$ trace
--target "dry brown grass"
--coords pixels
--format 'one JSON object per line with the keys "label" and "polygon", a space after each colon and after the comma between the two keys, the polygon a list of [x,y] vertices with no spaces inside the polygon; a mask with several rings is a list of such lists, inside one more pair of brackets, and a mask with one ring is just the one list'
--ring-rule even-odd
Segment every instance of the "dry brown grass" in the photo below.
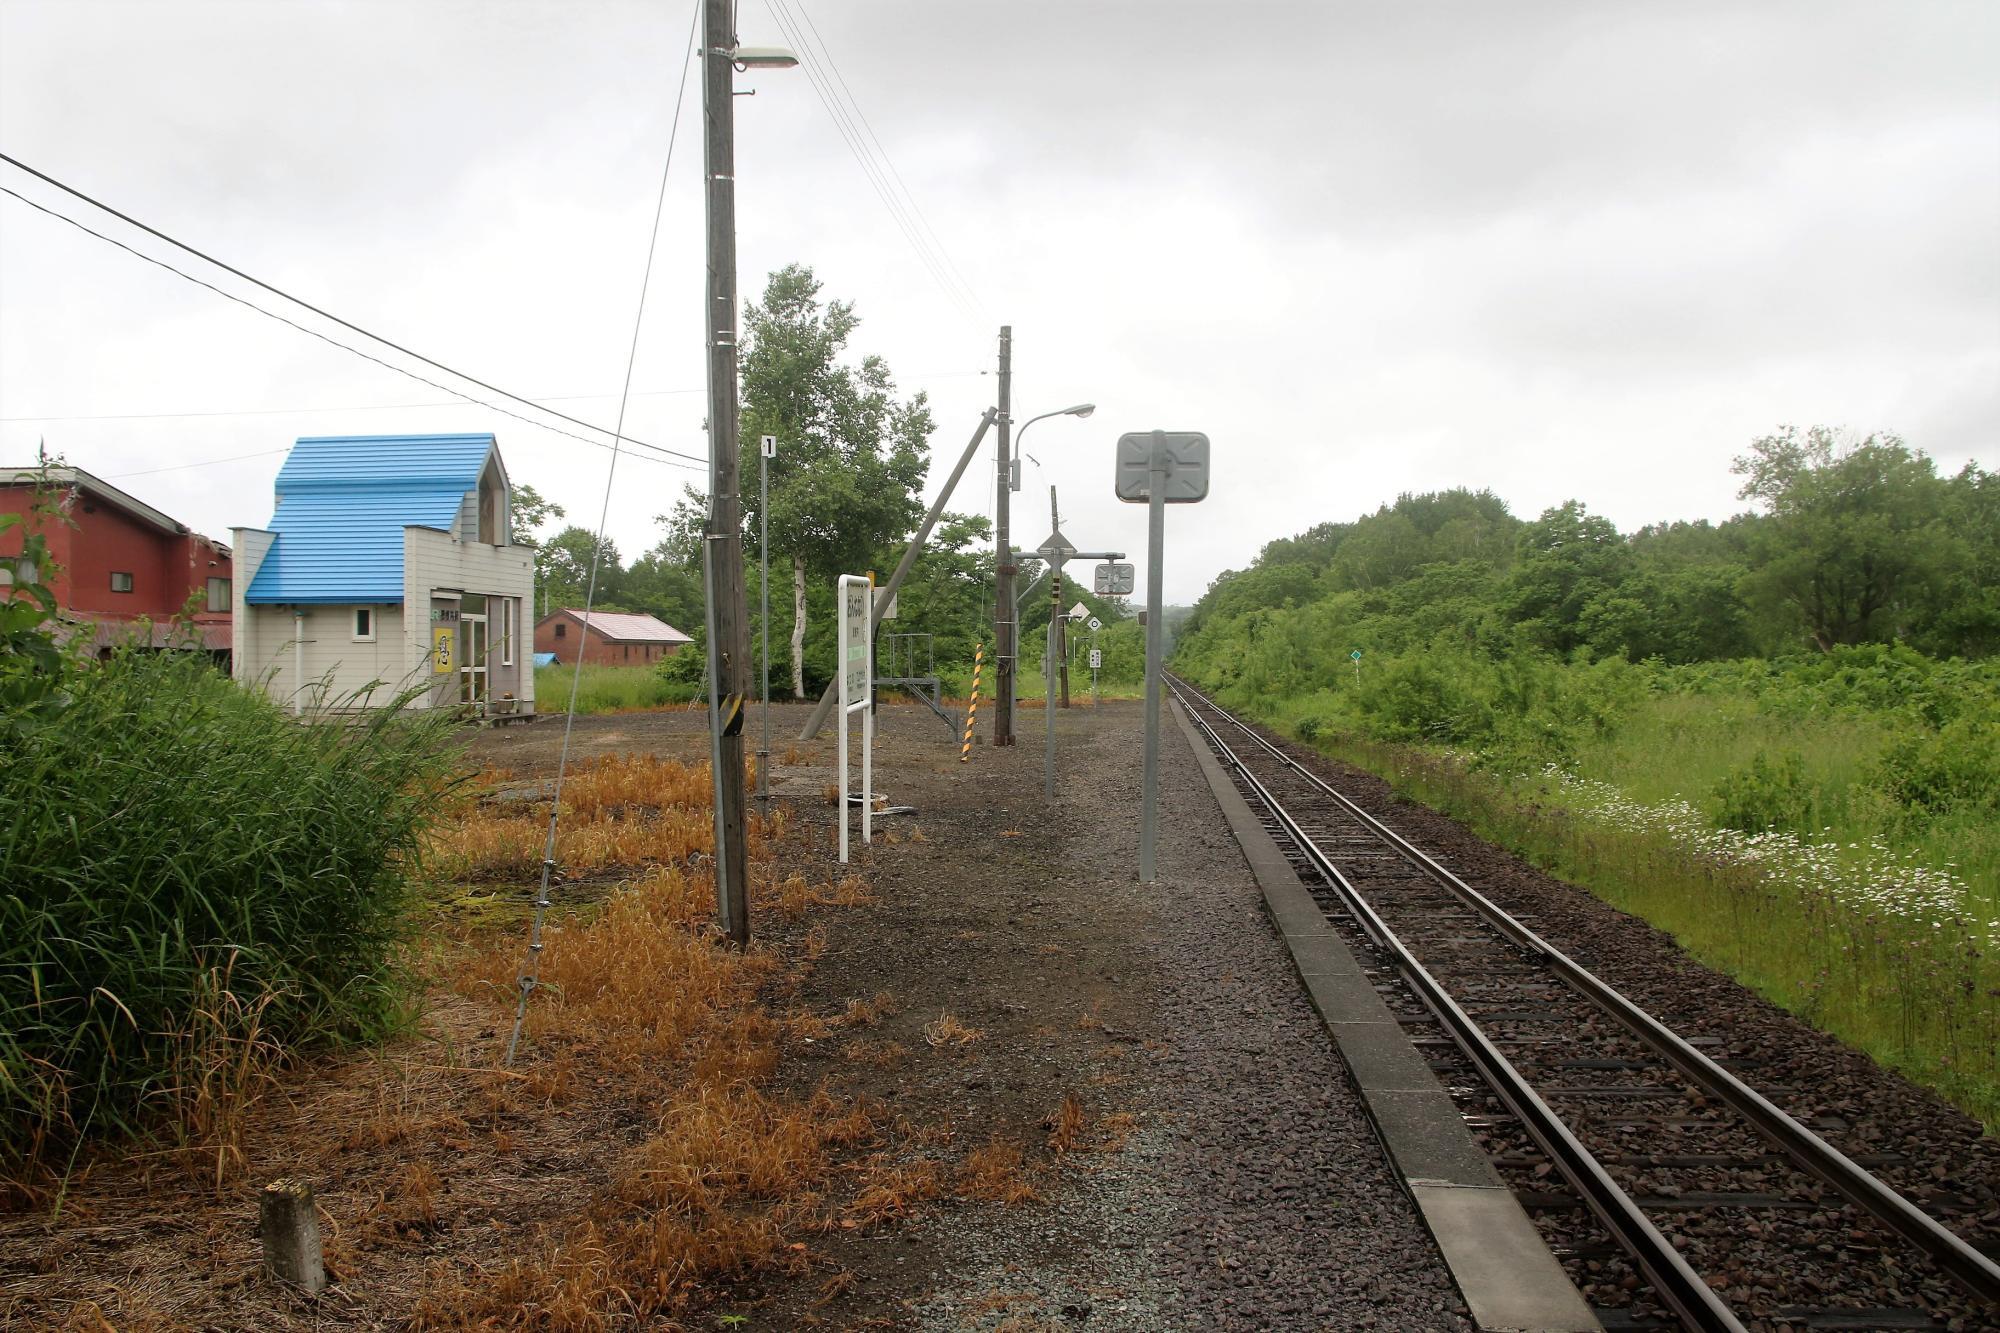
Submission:
{"label": "dry brown grass", "polygon": [[1125,1112],[1117,1112],[1103,1115],[1099,1120],[1099,1138],[1094,1147],[1097,1151],[1114,1152],[1121,1150],[1136,1127],[1136,1116]]}
{"label": "dry brown grass", "polygon": [[[720,942],[711,924],[713,883],[705,871],[658,869],[613,892],[590,921],[572,917],[550,922],[545,934],[539,985],[532,996],[523,1036],[531,1048],[581,1045],[625,1065],[651,1064],[704,1054],[725,1031],[746,1018],[760,983],[777,969],[776,959],[762,946],[739,952]],[[510,935],[496,938],[470,953],[462,965],[459,984],[469,995],[512,998],[521,942]]]}
{"label": "dry brown grass", "polygon": [[867,1040],[855,1040],[842,1044],[840,1054],[847,1060],[880,1068],[885,1068],[907,1057],[910,1050],[901,1043],[893,1041],[878,1042]]}
{"label": "dry brown grass", "polygon": [[757,884],[752,905],[773,909],[786,920],[796,920],[815,906],[840,906],[845,907],[871,905],[879,901],[871,895],[865,882],[858,876],[848,875],[835,882],[810,882],[802,875],[794,874],[779,882]]}
{"label": "dry brown grass", "polygon": [[[710,783],[708,766],[629,754],[581,761],[564,779],[554,858],[564,874],[572,877],[611,869],[686,864],[712,850],[713,826],[709,811]],[[524,882],[539,877],[554,791],[536,786],[528,799],[508,801],[488,799],[468,804],[458,818],[432,835],[426,853],[430,868],[448,880]],[[785,830],[786,814],[781,808],[767,817],[753,810],[750,822],[753,855]],[[490,790],[492,784],[482,781],[474,790]]]}
{"label": "dry brown grass", "polygon": [[284,1049],[264,1032],[263,1017],[277,995],[267,992],[247,1000],[230,988],[236,954],[232,952],[227,962],[202,972],[188,1013],[171,1034],[171,1062],[168,1080],[153,1095],[162,1112],[163,1129],[175,1143],[171,1152],[194,1177],[216,1192],[249,1168],[244,1131],[259,1101],[276,1086],[276,1075],[287,1058]]}
{"label": "dry brown grass", "polygon": [[862,1164],[862,1187],[840,1215],[839,1226],[852,1229],[908,1217],[916,1205],[939,1197],[942,1191],[938,1164],[924,1157],[904,1162],[891,1162],[881,1153]]}
{"label": "dry brown grass", "polygon": [[896,1012],[898,1007],[892,997],[886,992],[878,992],[871,1000],[853,999],[849,1001],[839,1021],[847,1028],[872,1026],[883,1018]]}
{"label": "dry brown grass", "polygon": [[1055,1110],[1043,1121],[1043,1128],[1048,1131],[1047,1143],[1050,1150],[1060,1155],[1069,1153],[1079,1147],[1086,1119],[1082,1104],[1074,1093],[1065,1091]]}
{"label": "dry brown grass", "polygon": [[941,1012],[938,1018],[926,1024],[923,1030],[925,1041],[934,1048],[962,1047],[978,1040],[985,1035],[983,1030],[970,1028],[948,1012]]}
{"label": "dry brown grass", "polygon": [[1011,1140],[995,1137],[989,1143],[967,1155],[960,1163],[955,1174],[955,1191],[961,1198],[1015,1205],[1038,1201],[1042,1195],[1025,1176],[1025,1152],[1019,1144]]}

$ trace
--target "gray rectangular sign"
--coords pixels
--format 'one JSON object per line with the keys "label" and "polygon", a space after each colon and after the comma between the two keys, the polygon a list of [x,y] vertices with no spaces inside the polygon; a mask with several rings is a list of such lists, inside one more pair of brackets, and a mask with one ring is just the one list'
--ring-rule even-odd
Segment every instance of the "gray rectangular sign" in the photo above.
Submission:
{"label": "gray rectangular sign", "polygon": [[1161,448],[1166,478],[1163,499],[1165,503],[1193,503],[1207,496],[1210,442],[1203,432],[1131,432],[1120,437],[1117,448],[1116,493],[1121,501],[1146,504],[1155,443]]}
{"label": "gray rectangular sign", "polygon": [[1094,593],[1101,596],[1123,596],[1132,594],[1135,586],[1134,564],[1129,563],[1113,562],[1097,564],[1094,573]]}

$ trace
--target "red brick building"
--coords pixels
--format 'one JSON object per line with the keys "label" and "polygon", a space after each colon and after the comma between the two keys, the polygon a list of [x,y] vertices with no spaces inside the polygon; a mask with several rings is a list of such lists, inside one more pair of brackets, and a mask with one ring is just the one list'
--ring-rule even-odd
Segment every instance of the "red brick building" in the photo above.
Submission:
{"label": "red brick building", "polygon": [[592,611],[587,616],[588,633],[586,637],[586,613],[579,609],[558,609],[541,618],[535,626],[534,649],[537,653],[554,653],[561,664],[573,665],[582,657],[589,665],[638,666],[650,664],[677,653],[683,645],[692,642],[691,637],[651,615]]}
{"label": "red brick building", "polygon": [[[203,648],[225,658],[231,647],[232,551],[80,468],[0,468],[0,513],[23,514],[24,522],[0,533],[0,559],[20,554],[26,530],[42,532],[57,568],[51,587],[66,622],[92,634],[102,648],[116,642],[142,618],[152,621],[150,640],[157,647],[176,641],[177,631],[167,624],[197,595],[192,626]],[[34,512],[37,487],[50,494],[69,522],[53,521]]]}

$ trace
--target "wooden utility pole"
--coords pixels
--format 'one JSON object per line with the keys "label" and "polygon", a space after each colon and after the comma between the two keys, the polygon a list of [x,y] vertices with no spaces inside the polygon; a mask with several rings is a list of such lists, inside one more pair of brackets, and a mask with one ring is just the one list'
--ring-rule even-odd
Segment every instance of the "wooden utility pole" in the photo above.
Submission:
{"label": "wooden utility pole", "polygon": [[706,535],[711,748],[715,824],[715,873],[719,921],[729,938],[740,945],[749,941],[744,720],[750,659],[739,498],[739,419],[733,139],[733,62],[737,43],[731,20],[732,0],[704,0],[702,44],[704,90],[708,268],[704,326],[709,355],[708,376],[710,471],[709,517]]}
{"label": "wooden utility pole", "polygon": [[994,710],[991,742],[996,746],[1012,746],[1018,654],[1018,614],[1014,590],[1017,567],[1010,543],[1009,511],[1012,480],[1011,451],[1011,326],[1001,326],[999,343],[997,423],[998,427],[997,482],[995,516],[996,584],[994,630],[995,649]]}

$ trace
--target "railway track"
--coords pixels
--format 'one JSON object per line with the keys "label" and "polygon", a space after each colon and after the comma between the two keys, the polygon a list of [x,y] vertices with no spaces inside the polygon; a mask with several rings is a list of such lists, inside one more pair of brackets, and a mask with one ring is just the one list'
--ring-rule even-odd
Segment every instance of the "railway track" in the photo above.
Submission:
{"label": "railway track", "polygon": [[1510,914],[1238,719],[1180,681],[1169,681],[1175,696],[1438,1074],[1470,1127],[1608,1329],[2000,1329],[2000,1266],[1869,1170],[1918,1166],[1885,1155],[1857,1160],[1844,1154],[1734,1073],[1728,1033],[1680,1035],[1536,934],[1532,922]]}

